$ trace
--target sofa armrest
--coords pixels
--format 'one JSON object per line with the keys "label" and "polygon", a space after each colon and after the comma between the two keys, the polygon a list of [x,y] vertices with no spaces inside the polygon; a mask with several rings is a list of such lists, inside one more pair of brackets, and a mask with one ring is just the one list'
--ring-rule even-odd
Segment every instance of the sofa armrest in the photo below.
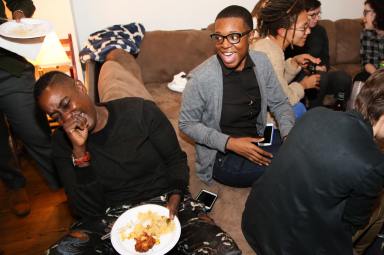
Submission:
{"label": "sofa armrest", "polygon": [[141,75],[141,68],[137,63],[135,57],[121,49],[115,49],[109,53],[105,61],[100,70],[98,78],[98,92],[100,101],[105,102],[125,97],[138,97],[153,101],[153,98],[145,87]]}
{"label": "sofa armrest", "polygon": [[88,89],[88,94],[95,103],[108,101],[124,97],[139,97],[153,101],[152,97],[145,87],[142,80],[140,67],[137,63],[135,57],[121,49],[117,49],[110,52],[107,57],[105,62],[101,63],[93,61],[87,61],[85,65],[85,83]]}

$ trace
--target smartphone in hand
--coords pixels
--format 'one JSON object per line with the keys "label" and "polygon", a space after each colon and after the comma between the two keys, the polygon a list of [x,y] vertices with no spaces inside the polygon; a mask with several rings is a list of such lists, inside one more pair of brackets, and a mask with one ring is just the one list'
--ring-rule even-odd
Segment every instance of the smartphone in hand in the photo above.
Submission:
{"label": "smartphone in hand", "polygon": [[264,133],[263,135],[264,139],[263,141],[258,143],[258,146],[268,146],[272,145],[273,139],[273,131],[274,133],[273,123],[267,123],[266,127],[265,128]]}

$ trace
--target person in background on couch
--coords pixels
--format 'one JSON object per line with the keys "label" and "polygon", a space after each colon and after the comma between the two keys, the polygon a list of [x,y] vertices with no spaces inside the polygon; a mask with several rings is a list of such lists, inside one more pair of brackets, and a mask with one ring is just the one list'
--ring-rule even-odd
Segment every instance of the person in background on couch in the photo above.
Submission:
{"label": "person in background on couch", "polygon": [[364,28],[361,33],[360,40],[360,54],[361,60],[362,72],[355,76],[354,81],[365,81],[373,73],[378,69],[384,66],[384,2],[381,0],[366,0],[364,4],[363,19],[364,24]]}
{"label": "person in background on couch", "polygon": [[302,116],[306,110],[305,106],[300,101],[304,96],[304,91],[310,89],[317,89],[319,84],[320,75],[316,74],[304,77],[300,82],[292,82],[294,78],[303,68],[307,66],[308,62],[320,63],[320,59],[315,58],[308,54],[300,54],[286,60],[284,60],[284,49],[293,45],[303,46],[310,32],[310,28],[308,22],[307,13],[301,0],[283,0],[275,1],[264,1],[256,13],[258,24],[257,30],[261,38],[255,38],[252,42],[250,47],[254,50],[264,52],[270,60],[279,80],[283,90],[288,97],[290,103],[294,110],[296,118]]}
{"label": "person in background on couch", "polygon": [[[62,126],[53,135],[53,160],[56,165],[73,213],[80,218],[71,228],[70,232],[55,245],[50,248],[48,254],[118,254],[112,247],[110,239],[99,239],[110,231],[110,227],[119,215],[125,211],[138,205],[150,203],[167,206],[171,220],[177,213],[180,220],[182,230],[179,242],[169,254],[211,254],[236,255],[241,253],[233,239],[216,225],[207,215],[202,204],[191,198],[189,191],[189,173],[186,155],[181,149],[172,126],[166,117],[153,102],[136,97],[125,97],[94,105],[81,82],[72,78],[61,72],[55,71],[44,74],[36,83],[34,93],[40,107],[53,118],[60,122]],[[119,86],[122,77],[127,77],[124,73],[125,62],[131,60],[123,55],[130,55],[120,49],[109,52],[117,58],[108,58],[107,62],[114,61],[121,65],[106,65],[116,68],[108,72],[116,71],[114,79],[109,79],[110,87]]]}
{"label": "person in background on couch", "polygon": [[[253,27],[252,17],[249,11],[240,6],[233,5],[225,8],[217,15],[214,26],[215,32],[210,36],[215,43],[217,54],[211,57],[196,68],[190,73],[186,87],[184,91],[179,121],[179,129],[195,141],[196,155],[196,169],[198,177],[203,181],[209,183],[214,179],[223,184],[236,187],[247,187],[263,174],[266,168],[271,162],[273,155],[281,145],[281,137],[285,138],[294,124],[294,117],[293,112],[268,59],[263,53],[249,51],[249,37]],[[267,120],[267,107],[273,113],[279,126],[280,131],[276,130],[272,146],[261,147],[256,144],[263,140],[262,136]]]}
{"label": "person in background on couch", "polygon": [[[290,58],[302,54],[307,53],[313,56],[321,59],[321,63],[316,66],[316,70],[311,71],[320,73],[320,80],[319,89],[310,89],[305,91],[308,102],[308,107],[310,108],[323,105],[324,97],[329,94],[334,95],[336,99],[343,102],[347,102],[351,93],[352,79],[345,71],[330,71],[329,43],[327,34],[325,29],[320,25],[318,23],[321,13],[321,2],[317,0],[304,0],[305,9],[309,18],[309,28],[311,29],[311,33],[307,37],[303,46],[286,47],[285,52],[285,57]],[[294,80],[299,81],[299,82],[309,75],[307,71],[301,70]]]}
{"label": "person in background on couch", "polygon": [[253,186],[245,206],[242,221],[242,230],[248,242],[258,255],[290,255],[307,254],[352,255],[352,235],[367,224],[383,190],[384,176],[384,154],[380,150],[377,142],[384,137],[384,69],[373,74],[362,89],[356,100],[356,112],[338,112],[322,107],[316,108],[306,113],[296,124],[266,173]]}

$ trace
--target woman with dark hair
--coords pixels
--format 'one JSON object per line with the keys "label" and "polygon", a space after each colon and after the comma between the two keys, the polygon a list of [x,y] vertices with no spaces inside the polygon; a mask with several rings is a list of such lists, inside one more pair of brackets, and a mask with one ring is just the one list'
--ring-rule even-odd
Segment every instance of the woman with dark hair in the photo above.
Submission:
{"label": "woman with dark hair", "polygon": [[315,58],[308,54],[300,54],[284,61],[284,50],[289,46],[297,45],[303,46],[310,31],[307,14],[302,0],[270,0],[263,2],[256,12],[257,22],[257,29],[262,39],[254,39],[251,45],[251,49],[258,51],[264,52],[268,57],[271,62],[275,72],[285,93],[288,97],[290,103],[293,107],[296,117],[300,117],[305,111],[305,107],[300,101],[304,96],[304,90],[318,87],[320,78],[320,75],[316,74],[304,77],[300,82],[291,82],[294,78],[309,62],[320,63],[320,59]]}
{"label": "woman with dark hair", "polygon": [[[310,90],[306,90],[306,97],[308,100],[308,107],[310,108],[323,105],[324,97],[329,94],[335,96],[335,98],[342,102],[343,109],[350,95],[352,82],[352,78],[344,71],[330,71],[329,43],[326,30],[320,25],[318,23],[321,12],[321,2],[317,0],[304,0],[305,8],[307,12],[309,20],[309,25],[311,32],[307,37],[304,46],[301,47],[296,45],[292,48],[288,47],[285,51],[285,57],[287,58],[306,53],[310,54],[310,55],[321,59],[320,65],[317,65],[314,71],[320,73],[320,83],[319,90],[312,89]],[[302,70],[294,79],[299,82],[308,76],[308,71]]]}
{"label": "woman with dark hair", "polygon": [[379,149],[378,141],[384,139],[384,68],[373,74],[362,88],[356,100],[356,111],[346,112],[336,112],[323,107],[318,107],[305,114],[295,125],[273,162],[265,173],[253,186],[245,206],[242,221],[242,230],[248,242],[258,255],[305,255],[303,254],[353,255],[352,235],[368,223],[382,192],[384,180],[384,153]]}
{"label": "woman with dark hair", "polygon": [[379,65],[384,62],[384,2],[381,0],[366,0],[364,4],[363,19],[364,24],[364,28],[361,34],[360,38],[361,46],[360,51],[362,72],[357,75],[354,79],[356,81],[364,81],[373,73],[378,69],[383,67]]}

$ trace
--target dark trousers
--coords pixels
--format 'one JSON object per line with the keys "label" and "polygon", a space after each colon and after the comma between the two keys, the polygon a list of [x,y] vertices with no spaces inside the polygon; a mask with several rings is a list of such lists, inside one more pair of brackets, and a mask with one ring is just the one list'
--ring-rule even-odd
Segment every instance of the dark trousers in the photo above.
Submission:
{"label": "dark trousers", "polygon": [[352,78],[346,72],[342,71],[330,71],[326,72],[320,74],[321,78],[320,79],[320,86],[319,90],[311,90],[307,92],[309,101],[309,108],[320,106],[322,106],[325,95],[333,95],[337,97],[339,93],[344,93],[344,101],[347,102],[350,96],[352,87]]}
{"label": "dark trousers", "polygon": [[[259,178],[266,170],[267,166],[261,166],[252,162],[247,159],[232,152],[222,153],[218,151],[216,158],[213,169],[213,179],[225,185],[236,187],[248,187],[252,186],[253,182]],[[272,145],[262,147],[262,149],[274,155],[280,147],[282,142],[281,136],[279,130],[275,129],[274,132]]]}
{"label": "dark trousers", "polygon": [[[336,98],[339,92],[344,94],[344,101],[347,102],[350,96],[352,88],[352,78],[346,72],[342,71],[330,71],[328,72],[324,72],[320,73],[320,84],[319,89],[309,89],[305,90],[305,95],[309,102],[308,108],[311,108],[323,105],[323,101],[326,95],[334,95]],[[294,80],[299,82],[307,75],[305,71],[301,71],[295,78]]]}
{"label": "dark trousers", "polygon": [[[166,254],[177,255],[204,255],[240,255],[241,252],[232,238],[219,227],[213,223],[201,219],[197,216],[205,214],[204,205],[198,202],[187,195],[180,204],[178,214],[181,227],[181,235],[179,240],[175,247]],[[120,215],[128,209],[135,207],[131,205],[124,205],[119,207],[109,208],[105,216],[98,219],[80,220],[72,226],[69,234],[64,237],[56,244],[51,247],[47,254],[61,255],[88,254],[90,255],[99,254],[107,255],[118,254],[112,247],[110,239],[103,240],[99,239],[105,234],[110,232],[114,222]],[[144,202],[141,204],[153,204],[166,205],[165,196],[160,196]]]}
{"label": "dark trousers", "polygon": [[381,232],[375,240],[368,248],[365,252],[364,255],[383,255],[384,253],[384,226],[381,230]]}
{"label": "dark trousers", "polygon": [[7,187],[11,189],[15,189],[19,188],[24,187],[26,182],[25,177],[21,174],[20,169],[16,169],[12,164],[12,153],[9,147],[9,136],[8,129],[5,122],[3,114],[0,111],[0,170],[0,179],[2,179]]}
{"label": "dark trousers", "polygon": [[[22,141],[27,151],[36,162],[42,173],[52,188],[58,187],[58,183],[56,177],[51,156],[51,152],[50,129],[44,113],[38,108],[33,95],[34,77],[34,68],[30,64],[29,67],[24,71],[20,77],[13,76],[6,72],[0,69],[0,112],[5,114],[15,136]],[[6,182],[10,180],[5,179],[0,176]],[[6,147],[2,144],[3,150]],[[4,171],[2,168],[0,171]]]}
{"label": "dark trousers", "polygon": [[363,71],[359,73],[354,77],[353,81],[355,82],[356,81],[360,81],[365,82],[369,77],[370,75],[371,74],[365,71]]}

